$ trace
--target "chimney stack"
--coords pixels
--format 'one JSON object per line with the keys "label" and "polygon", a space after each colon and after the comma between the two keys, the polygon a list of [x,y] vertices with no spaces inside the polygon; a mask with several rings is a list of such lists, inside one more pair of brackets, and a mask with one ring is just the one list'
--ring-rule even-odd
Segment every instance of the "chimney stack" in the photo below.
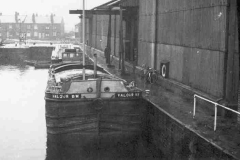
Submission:
{"label": "chimney stack", "polygon": [[36,23],[35,16],[35,14],[33,12],[32,18],[32,22],[35,23]]}

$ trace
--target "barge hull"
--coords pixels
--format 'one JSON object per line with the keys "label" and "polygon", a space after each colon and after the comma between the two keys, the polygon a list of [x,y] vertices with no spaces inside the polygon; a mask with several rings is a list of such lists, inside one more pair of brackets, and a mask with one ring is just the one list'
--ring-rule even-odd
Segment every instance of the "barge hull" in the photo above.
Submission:
{"label": "barge hull", "polygon": [[115,143],[122,142],[127,139],[131,138],[135,139],[139,137],[143,129],[145,120],[146,112],[146,106],[143,99],[125,99],[120,98],[118,99],[109,99],[98,101],[83,99],[69,102],[69,101],[46,100],[46,106],[45,104],[46,113],[46,117],[47,131],[48,135],[57,138],[64,139],[68,139],[68,142],[73,141],[81,141],[81,144],[86,144],[95,143],[97,139],[97,141],[107,141]]}

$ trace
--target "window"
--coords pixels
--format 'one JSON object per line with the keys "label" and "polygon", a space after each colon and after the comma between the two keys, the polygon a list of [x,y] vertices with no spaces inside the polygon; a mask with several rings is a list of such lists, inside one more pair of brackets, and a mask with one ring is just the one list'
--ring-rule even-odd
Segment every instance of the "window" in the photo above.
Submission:
{"label": "window", "polygon": [[70,53],[70,58],[73,58],[74,57],[74,53]]}
{"label": "window", "polygon": [[56,36],[58,34],[55,32],[53,32],[53,36]]}
{"label": "window", "polygon": [[31,25],[27,25],[27,29],[31,29]]}
{"label": "window", "polygon": [[34,29],[38,29],[38,26],[36,25],[34,25]]}
{"label": "window", "polygon": [[49,37],[49,34],[46,34],[46,37]]}
{"label": "window", "polygon": [[63,54],[63,57],[67,57],[67,54]]}
{"label": "window", "polygon": [[31,33],[29,31],[27,34],[27,37],[31,37]]}
{"label": "window", "polygon": [[38,32],[34,32],[34,36],[38,36]]}
{"label": "window", "polygon": [[46,29],[49,29],[49,26],[46,26]]}
{"label": "window", "polygon": [[9,29],[12,29],[12,25],[9,25]]}

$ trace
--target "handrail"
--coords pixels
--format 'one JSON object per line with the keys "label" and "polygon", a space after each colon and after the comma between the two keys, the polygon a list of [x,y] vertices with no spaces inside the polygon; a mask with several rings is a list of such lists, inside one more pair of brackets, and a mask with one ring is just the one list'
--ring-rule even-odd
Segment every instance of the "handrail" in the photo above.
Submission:
{"label": "handrail", "polygon": [[214,104],[215,109],[214,122],[214,131],[216,131],[217,123],[217,107],[219,106],[225,109],[233,112],[239,115],[240,115],[240,112],[238,112],[234,110],[222,105],[218,103],[203,97],[196,94],[194,94],[194,102],[193,115],[193,119],[195,118],[196,110],[196,98],[199,98],[206,101],[211,103]]}

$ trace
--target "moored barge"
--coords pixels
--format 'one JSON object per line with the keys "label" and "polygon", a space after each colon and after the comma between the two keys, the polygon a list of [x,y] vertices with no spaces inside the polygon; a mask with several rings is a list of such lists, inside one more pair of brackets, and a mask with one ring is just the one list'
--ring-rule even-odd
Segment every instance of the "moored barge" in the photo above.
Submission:
{"label": "moored barge", "polygon": [[[124,141],[124,139],[133,138],[137,138],[141,132],[144,120],[146,110],[142,96],[142,91],[135,87],[134,83],[127,84],[125,80],[119,78],[111,74],[102,68],[94,65],[85,65],[73,63],[64,63],[52,66],[49,70],[49,78],[46,89],[45,94],[46,123],[48,136],[61,137],[77,138],[83,144],[95,143],[97,139],[103,141]],[[85,76],[83,79],[83,67],[85,71]]]}

